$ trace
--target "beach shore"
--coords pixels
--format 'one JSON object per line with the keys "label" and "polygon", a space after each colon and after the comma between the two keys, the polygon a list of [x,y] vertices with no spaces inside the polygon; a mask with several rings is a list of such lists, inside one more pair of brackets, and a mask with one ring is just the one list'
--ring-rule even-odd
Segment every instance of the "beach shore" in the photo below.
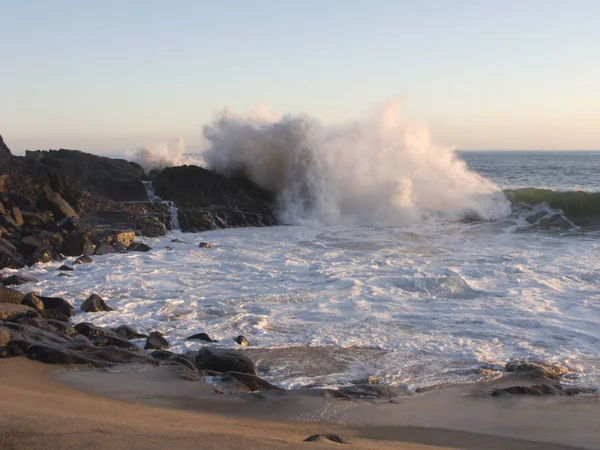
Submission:
{"label": "beach shore", "polygon": [[[520,402],[509,405],[514,412],[514,419],[521,422],[519,427],[510,428],[506,419],[506,405],[493,406],[496,399],[488,397],[485,410],[473,406],[473,425],[485,432],[455,430],[411,425],[410,410],[420,420],[436,409],[451,418],[455,409],[461,424],[465,422],[464,405],[457,405],[444,395],[436,396],[426,395],[411,399],[404,404],[381,405],[395,410],[397,424],[405,421],[405,426],[339,425],[326,421],[268,420],[252,413],[248,403],[239,402],[237,411],[235,401],[223,402],[224,396],[204,400],[179,397],[168,391],[151,396],[128,391],[127,402],[120,400],[116,386],[109,398],[81,390],[82,383],[76,388],[57,379],[56,372],[61,367],[47,365],[21,358],[0,360],[0,449],[94,448],[98,449],[142,448],[146,449],[229,448],[329,448],[334,447],[376,449],[390,448],[411,449],[455,448],[474,449],[540,449],[598,448],[600,428],[594,420],[593,412],[598,406],[598,398],[570,401],[552,398],[552,403],[539,403],[525,423],[521,419],[531,406]],[[348,443],[343,445],[328,440],[303,442],[309,436],[330,433],[338,434]],[[560,420],[561,428],[570,430],[577,440],[563,433],[552,424],[553,417]],[[482,420],[499,424],[497,433],[489,433],[489,429],[481,426]],[[113,378],[103,378],[104,382],[118,382],[119,373]],[[354,414],[368,413],[368,409],[359,409]],[[227,408],[215,408],[220,401]],[[188,382],[188,386],[207,386]],[[482,411],[486,411],[487,419],[480,416]],[[382,410],[388,417],[392,410]],[[225,413],[232,407],[233,416]],[[195,407],[189,407],[192,399]]]}

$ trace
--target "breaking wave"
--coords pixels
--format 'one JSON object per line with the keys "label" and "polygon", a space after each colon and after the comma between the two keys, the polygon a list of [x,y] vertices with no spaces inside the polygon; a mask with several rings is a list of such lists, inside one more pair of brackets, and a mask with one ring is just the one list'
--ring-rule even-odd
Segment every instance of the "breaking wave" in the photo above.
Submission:
{"label": "breaking wave", "polygon": [[504,190],[505,196],[514,204],[526,204],[532,206],[544,204],[555,210],[559,210],[570,219],[578,223],[600,222],[600,192],[572,191],[557,191],[530,187],[512,190]]}
{"label": "breaking wave", "polygon": [[208,167],[225,174],[242,173],[259,185],[278,193],[281,221],[292,223],[315,220],[326,223],[352,223],[392,225],[432,218],[455,220],[464,218],[497,219],[508,216],[511,211],[510,203],[496,185],[466,167],[451,148],[440,147],[432,143],[428,130],[422,126],[406,126],[400,120],[398,100],[385,106],[371,119],[336,128],[325,127],[318,121],[306,115],[286,115],[276,121],[261,114],[240,115],[227,111],[217,114],[212,122],[204,127],[204,137],[209,147],[203,156]]}

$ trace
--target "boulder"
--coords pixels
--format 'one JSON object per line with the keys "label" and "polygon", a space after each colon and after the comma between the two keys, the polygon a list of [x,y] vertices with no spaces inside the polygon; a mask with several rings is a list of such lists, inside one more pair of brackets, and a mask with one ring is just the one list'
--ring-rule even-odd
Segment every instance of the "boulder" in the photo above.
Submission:
{"label": "boulder", "polygon": [[0,326],[0,347],[4,347],[5,346],[12,340],[12,336],[11,331],[10,329],[3,326]]}
{"label": "boulder", "polygon": [[114,253],[116,252],[115,248],[109,244],[102,242],[97,245],[95,251],[95,255],[104,255]]}
{"label": "boulder", "polygon": [[52,249],[48,247],[44,247],[36,250],[31,256],[28,261],[28,265],[34,265],[38,263],[48,263],[55,259],[59,258],[59,254],[56,254],[56,258],[54,256]]}
{"label": "boulder", "polygon": [[114,311],[114,309],[108,306],[102,298],[96,294],[91,294],[83,303],[81,306],[81,312],[99,312]]}
{"label": "boulder", "polygon": [[212,248],[212,246],[208,243],[204,242],[200,242],[199,247],[200,248]]}
{"label": "boulder", "polygon": [[148,350],[149,349],[154,349],[159,350],[169,348],[170,344],[168,342],[159,331],[155,331],[150,333],[149,337],[147,339],[144,349]]}
{"label": "boulder", "polygon": [[4,286],[19,285],[25,284],[28,283],[36,283],[39,281],[35,278],[16,274],[2,279],[1,282]]}
{"label": "boulder", "polygon": [[24,223],[23,216],[22,216],[20,208],[15,206],[12,210],[14,220],[17,226],[22,226]]}
{"label": "boulder", "polygon": [[133,243],[129,248],[128,246],[127,251],[132,252],[148,252],[152,250],[148,245],[142,242],[143,243]]}
{"label": "boulder", "polygon": [[114,246],[118,244],[123,248],[127,248],[133,244],[135,237],[135,231],[131,230],[125,230],[123,231],[118,231],[108,232],[104,239],[106,243]]}
{"label": "boulder", "polygon": [[126,325],[122,325],[112,330],[122,337],[126,339],[148,338],[148,335],[140,333],[136,330],[130,326]]}
{"label": "boulder", "polygon": [[234,340],[238,345],[243,346],[248,346],[249,344],[249,340],[248,342],[247,338],[242,335],[238,335]]}
{"label": "boulder", "polygon": [[44,309],[44,305],[42,300],[34,293],[32,292],[27,293],[20,303],[24,305],[32,308],[39,311]]}
{"label": "boulder", "polygon": [[407,395],[408,391],[402,391],[386,385],[370,384],[358,384],[340,388],[339,391],[350,398],[369,399],[382,399],[389,400],[399,396],[400,395]]}
{"label": "boulder", "polygon": [[58,268],[59,271],[73,271],[75,270],[71,267],[64,265],[63,265]]}
{"label": "boulder", "polygon": [[245,355],[238,351],[226,349],[204,347],[199,350],[195,360],[196,366],[199,370],[209,370],[219,372],[234,372],[247,373],[253,375],[258,375],[255,364]]}
{"label": "boulder", "polygon": [[93,344],[98,347],[102,347],[113,346],[129,350],[138,350],[139,348],[138,346],[125,339],[119,337],[113,336],[99,336],[101,337],[96,337],[92,339]]}
{"label": "boulder", "polygon": [[537,378],[556,379],[560,378],[563,375],[568,372],[568,369],[562,366],[542,361],[519,360],[515,359],[508,362],[505,367],[506,372],[511,372],[516,373],[527,374]]}
{"label": "boulder", "polygon": [[93,324],[87,322],[83,322],[75,325],[74,327],[77,332],[89,338],[102,337],[110,337],[121,338],[118,334],[111,330],[107,328],[99,327]]}
{"label": "boulder", "polygon": [[188,337],[187,340],[199,340],[207,342],[219,342],[217,341],[212,339],[205,333],[198,333]]}
{"label": "boulder", "polygon": [[34,309],[22,304],[4,303],[0,303],[0,320],[5,321],[10,321],[29,313],[35,313]]}
{"label": "boulder", "polygon": [[35,206],[40,210],[47,210],[51,212],[57,220],[61,220],[65,218],[69,218],[73,217],[79,220],[79,216],[77,213],[62,197],[59,193],[48,190],[39,195]]}
{"label": "boulder", "polygon": [[18,253],[16,249],[11,243],[4,239],[0,238],[0,269],[5,268],[19,269],[25,267],[25,261],[23,257]]}
{"label": "boulder", "polygon": [[275,391],[281,391],[283,389],[270,383],[255,375],[237,372],[227,372],[216,377],[220,384],[223,383],[227,384],[232,382],[233,380],[244,385],[249,392],[257,392],[274,390]]}
{"label": "boulder", "polygon": [[60,248],[59,252],[66,256],[80,256],[84,254],[93,254],[94,250],[93,245],[89,239],[88,233],[80,232],[72,232],[64,238]]}
{"label": "boulder", "polygon": [[55,364],[67,364],[71,365],[76,364],[91,365],[95,367],[106,367],[108,364],[92,357],[75,352],[62,347],[36,344],[30,346],[27,352],[27,356],[31,359],[46,363]]}
{"label": "boulder", "polygon": [[44,310],[53,310],[62,315],[68,317],[74,316],[74,310],[70,303],[62,298],[56,297],[51,297],[39,296],[44,305]]}
{"label": "boulder", "polygon": [[24,295],[22,292],[8,288],[2,285],[0,288],[0,303],[20,304],[24,297]]}

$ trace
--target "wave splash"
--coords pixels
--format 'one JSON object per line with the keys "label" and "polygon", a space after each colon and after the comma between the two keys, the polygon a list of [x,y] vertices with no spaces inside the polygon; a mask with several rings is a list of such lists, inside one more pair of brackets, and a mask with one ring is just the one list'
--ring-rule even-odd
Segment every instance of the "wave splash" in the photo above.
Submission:
{"label": "wave splash", "polygon": [[242,173],[260,186],[278,193],[281,220],[288,223],[315,220],[326,223],[352,223],[393,225],[435,217],[452,220],[465,218],[496,219],[508,216],[511,211],[510,203],[496,185],[467,168],[464,162],[457,157],[453,149],[436,146],[431,141],[428,130],[421,126],[404,126],[400,120],[398,100],[385,106],[371,119],[344,127],[328,128],[311,117],[299,115],[287,115],[276,121],[257,113],[245,116],[226,111],[216,115],[212,123],[204,127],[204,138],[210,146],[203,156],[208,167],[225,174]]}

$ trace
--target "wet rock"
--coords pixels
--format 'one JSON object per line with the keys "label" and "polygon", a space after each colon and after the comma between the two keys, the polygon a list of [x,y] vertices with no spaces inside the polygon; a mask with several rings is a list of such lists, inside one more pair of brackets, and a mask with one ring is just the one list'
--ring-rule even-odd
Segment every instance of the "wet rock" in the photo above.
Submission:
{"label": "wet rock", "polygon": [[172,352],[164,350],[156,350],[152,352],[151,351],[151,356],[156,359],[162,361],[167,360],[173,356],[177,355],[176,354]]}
{"label": "wet rock", "polygon": [[50,319],[64,322],[69,323],[69,317],[54,309],[45,309],[41,310],[38,310],[37,313],[42,317],[46,319]]}
{"label": "wet rock", "polygon": [[47,247],[48,248],[40,248],[35,251],[31,256],[28,261],[28,265],[34,265],[38,263],[47,263],[51,262],[54,258],[53,257],[53,253],[52,249]]}
{"label": "wet rock", "polygon": [[59,271],[73,271],[75,270],[71,267],[64,265],[63,265],[58,268]]}
{"label": "wet rock", "polygon": [[249,345],[249,341],[242,335],[238,335],[234,340],[238,345],[243,346],[247,346]]}
{"label": "wet rock", "polygon": [[127,248],[127,251],[132,252],[148,252],[152,250],[153,249],[146,244],[142,242],[143,243],[135,243],[131,245],[131,246]]}
{"label": "wet rock", "polygon": [[205,333],[198,333],[188,337],[187,340],[199,340],[207,342],[219,342],[217,341],[212,339]]}
{"label": "wet rock", "polygon": [[562,366],[541,361],[517,360],[510,360],[505,367],[506,372],[511,372],[516,373],[527,374],[538,378],[557,379],[569,371],[568,369]]}
{"label": "wet rock", "polygon": [[76,265],[89,264],[93,263],[93,259],[90,256],[84,255],[75,260],[73,264]]}
{"label": "wet rock", "polygon": [[142,351],[133,351],[113,346],[108,346],[103,348],[97,349],[91,352],[94,358],[103,361],[115,364],[129,363],[133,362],[142,363],[156,363],[153,359]]}
{"label": "wet rock", "polygon": [[44,310],[54,310],[64,316],[69,317],[74,316],[74,310],[70,303],[63,299],[58,297],[49,297],[39,296],[44,305]]}
{"label": "wet rock", "polygon": [[373,384],[359,384],[357,385],[353,385],[340,388],[339,391],[350,398],[371,399],[382,399],[389,400],[399,396],[400,395],[407,395],[407,392],[394,389],[390,386]]}
{"label": "wet rock", "polygon": [[258,376],[246,373],[232,372],[228,372],[216,377],[220,384],[230,384],[233,380],[244,385],[249,392],[276,391],[282,391],[283,389],[278,387],[259,377]]}
{"label": "wet rock", "polygon": [[79,231],[81,227],[80,224],[80,220],[75,217],[65,217],[58,223],[59,227],[63,229],[65,231],[69,233],[72,233],[76,231]]}
{"label": "wet rock", "polygon": [[91,294],[83,303],[81,306],[81,312],[101,312],[114,311],[114,309],[108,306],[102,298],[96,294]]}
{"label": "wet rock", "polygon": [[42,300],[34,293],[32,292],[27,293],[20,303],[24,305],[32,308],[39,311],[44,309],[44,305]]}
{"label": "wet rock", "polygon": [[18,285],[20,285],[28,283],[38,283],[36,282],[40,281],[33,277],[29,277],[17,274],[1,279],[1,283],[5,286]]}
{"label": "wet rock", "polygon": [[175,238],[176,239],[172,239],[171,242],[174,243],[182,243],[182,244],[185,242],[179,239]]}
{"label": "wet rock", "polygon": [[144,349],[155,349],[159,350],[169,348],[170,344],[168,342],[159,331],[155,331],[151,333],[147,339]]}
{"label": "wet rock", "polygon": [[112,330],[118,333],[117,334],[126,339],[148,338],[148,335],[140,333],[136,330],[130,326],[126,325],[122,325]]}
{"label": "wet rock", "polygon": [[30,347],[27,352],[27,356],[31,359],[46,363],[55,364],[78,364],[91,365],[95,367],[105,367],[107,364],[90,357],[79,354],[64,348],[35,344]]}
{"label": "wet rock", "polygon": [[95,253],[97,255],[104,255],[114,253],[116,252],[115,248],[109,244],[105,243],[100,243],[96,246]]}
{"label": "wet rock", "polygon": [[29,342],[16,340],[11,340],[4,346],[0,348],[0,358],[7,358],[25,356],[27,350],[30,346]]}
{"label": "wet rock", "polygon": [[212,248],[212,247],[209,243],[203,242],[202,241],[199,245],[199,248]]}
{"label": "wet rock", "polygon": [[318,434],[307,437],[303,442],[309,442],[328,443],[332,442],[340,444],[346,444],[348,443],[337,434],[329,433],[327,434]]}
{"label": "wet rock", "polygon": [[254,375],[258,375],[254,362],[239,351],[224,349],[220,349],[204,347],[198,351],[195,362],[196,366],[199,370],[210,370],[223,373],[228,372],[235,372],[246,373]]}
{"label": "wet rock", "polygon": [[570,396],[584,394],[592,394],[597,391],[594,389],[571,387],[564,387],[558,384],[551,385],[549,384],[539,384],[541,385],[519,386],[515,386],[493,390],[490,395],[497,396],[509,395],[530,396]]}
{"label": "wet rock", "polygon": [[93,344],[98,347],[104,347],[113,346],[129,350],[135,350],[139,349],[139,347],[127,340],[119,337],[113,336],[100,336],[92,339]]}
{"label": "wet rock", "polygon": [[102,337],[109,337],[122,338],[116,333],[110,329],[97,326],[91,323],[85,322],[77,324],[74,327],[77,332],[89,338]]}
{"label": "wet rock", "polygon": [[17,226],[22,226],[24,223],[23,217],[22,216],[21,211],[19,207],[14,207],[12,208],[13,216],[14,220]]}
{"label": "wet rock", "polygon": [[22,292],[12,289],[6,287],[2,285],[0,288],[0,304],[5,303],[20,304],[25,295]]}

